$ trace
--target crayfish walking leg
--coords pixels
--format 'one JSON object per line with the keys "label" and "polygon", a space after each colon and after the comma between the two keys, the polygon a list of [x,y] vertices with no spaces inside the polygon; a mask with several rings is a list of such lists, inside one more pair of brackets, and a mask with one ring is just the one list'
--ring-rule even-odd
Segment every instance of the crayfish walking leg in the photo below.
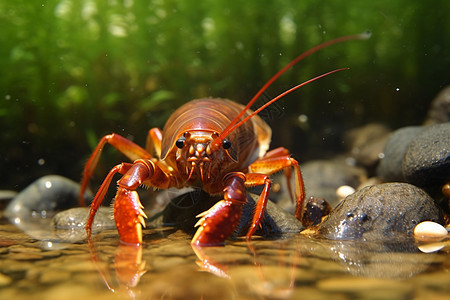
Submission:
{"label": "crayfish walking leg", "polygon": [[[270,151],[262,158],[256,161],[249,166],[249,171],[251,172],[269,175],[273,174],[284,169],[287,180],[287,186],[293,199],[293,196],[291,191],[290,178],[291,177],[290,168],[294,168],[295,181],[295,185],[294,189],[295,193],[296,208],[296,212],[295,214],[296,218],[300,220],[304,210],[305,188],[300,168],[298,162],[290,156],[290,154],[288,150],[282,147]],[[258,183],[263,185],[263,182]]]}

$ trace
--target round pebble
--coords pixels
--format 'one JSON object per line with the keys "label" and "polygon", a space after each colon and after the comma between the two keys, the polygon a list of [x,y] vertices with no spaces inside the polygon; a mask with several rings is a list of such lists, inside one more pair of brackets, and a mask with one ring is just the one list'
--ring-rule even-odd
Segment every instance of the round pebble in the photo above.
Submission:
{"label": "round pebble", "polygon": [[441,238],[446,237],[448,233],[445,227],[438,223],[430,221],[426,221],[419,223],[414,229],[414,234],[416,237],[435,238]]}
{"label": "round pebble", "polygon": [[326,199],[331,206],[334,208],[341,199],[337,196],[336,191],[339,187],[344,185],[351,186],[358,186],[361,182],[367,178],[366,171],[360,167],[350,165],[345,161],[339,159],[335,160],[313,160],[302,164],[302,171],[307,197],[323,198]]}
{"label": "round pebble", "polygon": [[328,216],[318,227],[319,234],[327,238],[334,239],[352,239],[363,238],[369,240],[373,240],[398,237],[401,235],[412,235],[416,225],[425,220],[434,220],[442,223],[443,215],[434,200],[429,195],[419,188],[409,184],[403,183],[385,183],[364,188],[346,197]]}
{"label": "round pebble", "polygon": [[377,176],[388,182],[399,181],[403,182],[404,178],[402,170],[402,163],[407,149],[412,140],[414,140],[419,134],[425,130],[423,126],[410,126],[398,129],[394,132],[392,134],[385,145],[384,150],[384,155],[379,164],[376,170]]}
{"label": "round pebble", "polygon": [[402,162],[402,170],[404,178],[407,182],[426,189],[427,191],[441,189],[443,185],[450,181],[450,153],[449,149],[450,145],[450,123],[444,123],[435,125],[429,126],[414,138],[408,146]]}
{"label": "round pebble", "polygon": [[390,134],[390,129],[385,126],[386,125],[375,123],[370,123],[364,126],[352,129],[345,133],[344,140],[345,145],[350,148],[350,154],[358,163],[360,165],[368,167],[374,166],[380,159],[386,142]]}
{"label": "round pebble", "polygon": [[343,199],[349,195],[354,193],[355,191],[356,190],[352,187],[347,185],[341,185],[336,191],[336,195],[337,195],[339,199]]}
{"label": "round pebble", "polygon": [[[90,208],[88,207],[77,207],[65,210],[58,213],[53,217],[52,222],[55,228],[60,229],[72,229],[84,231],[84,228],[86,225],[89,214]],[[100,207],[97,212],[92,227],[94,229],[112,229],[116,227],[113,217],[113,209],[106,207]]]}
{"label": "round pebble", "polygon": [[450,122],[450,86],[447,86],[439,92],[439,93],[433,100],[430,107],[425,124],[429,125]]}
{"label": "round pebble", "polygon": [[[78,195],[80,187],[78,183],[67,178],[57,175],[48,175],[40,178],[35,181],[17,195],[9,204],[4,211],[4,215],[9,218],[29,216],[40,216],[44,219],[50,213],[79,205],[78,200]],[[86,194],[86,201],[90,195]]]}

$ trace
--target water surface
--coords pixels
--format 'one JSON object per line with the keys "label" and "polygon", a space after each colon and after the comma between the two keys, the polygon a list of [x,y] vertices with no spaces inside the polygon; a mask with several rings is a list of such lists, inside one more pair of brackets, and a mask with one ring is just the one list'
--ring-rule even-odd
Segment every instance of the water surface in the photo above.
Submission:
{"label": "water surface", "polygon": [[449,245],[436,252],[422,253],[415,241],[385,242],[331,241],[296,235],[276,240],[260,240],[256,238],[249,243],[243,240],[229,241],[225,247],[216,247],[193,249],[190,244],[191,236],[171,227],[151,228],[144,230],[144,243],[142,248],[120,244],[116,230],[105,230],[94,236],[90,244],[84,239],[74,243],[68,243],[70,232],[65,231],[39,232],[39,228],[49,228],[49,219],[39,220],[40,225],[29,236],[3,218],[0,228],[0,299],[110,299],[114,295],[120,299],[336,299],[448,299],[450,292],[450,264]]}

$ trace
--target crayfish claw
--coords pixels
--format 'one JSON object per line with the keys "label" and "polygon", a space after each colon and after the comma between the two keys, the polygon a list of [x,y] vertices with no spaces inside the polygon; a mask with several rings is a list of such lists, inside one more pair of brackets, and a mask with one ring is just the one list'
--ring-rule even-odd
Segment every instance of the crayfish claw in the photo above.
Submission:
{"label": "crayfish claw", "polygon": [[199,219],[194,226],[195,227],[201,226],[205,221],[206,220],[203,216],[203,218]]}
{"label": "crayfish claw", "polygon": [[142,243],[142,227],[145,227],[145,221],[146,215],[142,208],[142,204],[140,202],[139,197],[136,191],[130,190],[119,186],[114,203],[114,213],[116,225],[120,236],[120,240],[124,243],[138,245]]}
{"label": "crayfish claw", "polygon": [[209,212],[211,210],[207,210],[203,212],[198,214],[197,216],[196,214],[196,218],[200,218],[206,216]]}
{"label": "crayfish claw", "polygon": [[138,224],[139,222],[142,226],[143,227],[145,228],[146,226],[145,221],[143,216],[139,216],[138,219]]}
{"label": "crayfish claw", "polygon": [[143,217],[144,218],[148,218],[143,209],[143,207],[139,208],[139,215]]}
{"label": "crayfish claw", "polygon": [[212,246],[223,245],[225,240],[232,235],[239,222],[242,211],[242,206],[240,203],[227,200],[221,200],[208,210],[198,215],[202,218],[197,222],[195,226],[199,226],[191,242],[191,244],[198,246]]}

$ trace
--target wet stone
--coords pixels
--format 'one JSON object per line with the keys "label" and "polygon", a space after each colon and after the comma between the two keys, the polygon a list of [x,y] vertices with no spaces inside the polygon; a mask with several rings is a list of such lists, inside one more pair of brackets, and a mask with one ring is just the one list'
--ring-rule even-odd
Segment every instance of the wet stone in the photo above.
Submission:
{"label": "wet stone", "polygon": [[429,126],[418,135],[415,138],[409,145],[406,151],[402,166],[403,175],[406,181],[429,191],[440,190],[444,184],[450,181],[450,122],[436,125]]}
{"label": "wet stone", "polygon": [[[86,239],[86,232],[85,228],[89,214],[90,209],[87,207],[76,207],[78,208],[73,208],[57,213],[52,219],[52,226],[55,230],[54,231],[55,236],[61,241],[74,243]],[[92,227],[92,232],[95,233],[102,231],[116,228],[116,226],[113,217],[113,210],[108,207],[100,207],[96,213]]]}
{"label": "wet stone", "polygon": [[[87,221],[89,214],[90,209],[87,207],[76,207],[58,213],[53,217],[52,222],[55,228],[60,229],[78,229],[84,231]],[[94,219],[93,228],[94,230],[99,228],[106,229],[111,229],[116,227],[114,222],[112,209],[107,207],[100,207],[97,212]]]}
{"label": "wet stone", "polygon": [[[196,216],[212,207],[222,197],[212,197],[208,194],[202,191],[195,191],[187,193],[175,198],[166,208],[162,215],[162,223],[166,225],[173,226],[182,230],[190,234],[194,234],[197,229],[194,225],[199,220]],[[279,235],[299,232],[303,227],[299,221],[291,214],[288,213],[269,200],[261,223],[261,227],[256,230],[255,235],[267,237],[274,237]],[[248,193],[248,201],[244,206],[240,222],[235,232],[235,236],[242,236],[247,233],[252,220],[255,207],[255,201],[259,200],[259,195]],[[156,219],[154,222],[159,223]]]}
{"label": "wet stone", "polygon": [[439,223],[443,223],[443,217],[441,212],[431,197],[421,189],[409,184],[403,183],[386,183],[367,187],[349,196],[342,201],[318,227],[319,234],[331,239],[371,239],[375,240],[379,239],[392,238],[404,235],[412,235],[415,226],[419,223],[426,220],[431,220]]}
{"label": "wet stone", "polygon": [[[260,235],[266,237],[272,237],[280,235],[300,232],[303,228],[302,224],[291,214],[288,213],[282,209],[276,204],[269,200],[261,223],[261,229],[256,231],[254,235]],[[237,235],[245,235],[253,217],[254,209],[259,198],[259,195],[249,194],[252,199],[249,198],[248,204],[244,206],[243,216],[241,222],[241,223],[236,231]]]}
{"label": "wet stone", "polygon": [[443,123],[450,122],[450,85],[441,90],[434,100],[432,101],[431,106],[428,112],[427,118],[425,122],[427,125]]}
{"label": "wet stone", "polygon": [[383,153],[383,157],[380,162],[377,168],[377,175],[386,181],[405,181],[402,170],[402,165],[405,154],[408,147],[412,140],[424,130],[424,127],[418,126],[410,126],[401,128],[393,132],[386,144]]}
{"label": "wet stone", "polygon": [[336,191],[340,186],[347,185],[356,188],[366,177],[366,172],[364,169],[347,164],[345,161],[337,159],[338,160],[317,160],[309,161],[301,165],[302,171],[307,197],[325,198],[333,208],[339,200]]}
{"label": "wet stone", "polygon": [[383,151],[386,142],[391,131],[384,125],[375,123],[371,123],[361,127],[352,129],[353,130],[348,131],[344,137],[345,144],[350,151],[350,155],[361,165],[368,167],[374,166],[380,160],[380,155]]}
{"label": "wet stone", "polygon": [[67,178],[57,175],[47,175],[35,181],[17,195],[9,204],[4,211],[4,215],[9,218],[13,218],[19,216],[34,216],[34,214],[42,215],[44,217],[49,213],[79,205],[78,200],[79,184]]}

